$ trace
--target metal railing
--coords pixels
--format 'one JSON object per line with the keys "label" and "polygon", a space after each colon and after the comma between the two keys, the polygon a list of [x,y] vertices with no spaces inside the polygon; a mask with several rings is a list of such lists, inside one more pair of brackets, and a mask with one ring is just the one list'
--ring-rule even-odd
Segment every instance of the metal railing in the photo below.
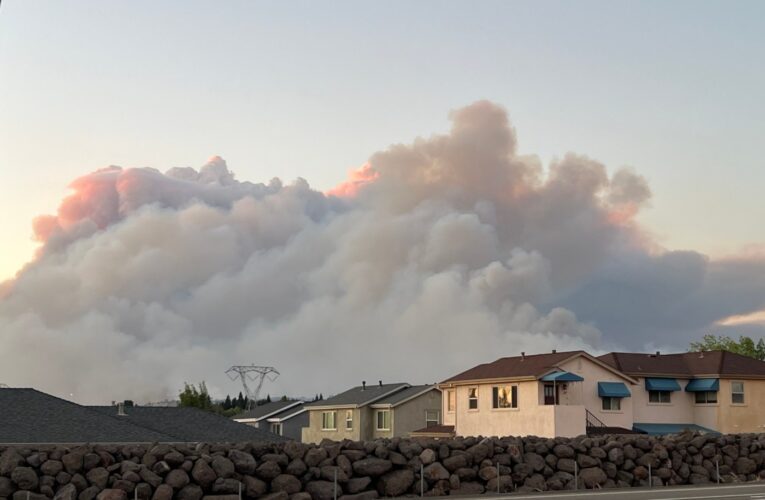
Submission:
{"label": "metal railing", "polygon": [[602,421],[598,419],[595,415],[585,408],[586,414],[586,428],[590,429],[591,428],[599,428],[597,427],[603,428],[608,427]]}

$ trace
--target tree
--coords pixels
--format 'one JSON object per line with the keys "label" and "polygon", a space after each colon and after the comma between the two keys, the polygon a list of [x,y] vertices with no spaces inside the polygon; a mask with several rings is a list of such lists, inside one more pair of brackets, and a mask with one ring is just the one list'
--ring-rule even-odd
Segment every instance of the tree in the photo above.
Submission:
{"label": "tree", "polygon": [[192,384],[184,383],[184,390],[179,394],[180,406],[185,407],[193,407],[208,410],[212,409],[213,405],[204,381],[198,384],[198,387]]}
{"label": "tree", "polygon": [[224,410],[230,410],[232,407],[232,400],[229,394],[228,396],[227,394],[226,398],[223,403],[222,406]]}
{"label": "tree", "polygon": [[283,395],[281,399],[282,402],[288,401],[288,399],[286,395]]}
{"label": "tree", "polygon": [[268,394],[266,400],[267,403],[271,403],[272,402],[270,396],[270,394]]}
{"label": "tree", "polygon": [[237,398],[236,406],[241,409],[245,409],[246,408],[245,404],[245,400],[243,395],[241,391],[240,391]]}
{"label": "tree", "polygon": [[728,336],[722,335],[714,335],[708,334],[703,337],[702,341],[698,342],[692,342],[689,347],[689,351],[694,352],[719,350],[731,352],[751,357],[760,360],[765,360],[765,341],[762,339],[755,343],[753,339],[747,336],[740,336],[738,341],[735,340]]}

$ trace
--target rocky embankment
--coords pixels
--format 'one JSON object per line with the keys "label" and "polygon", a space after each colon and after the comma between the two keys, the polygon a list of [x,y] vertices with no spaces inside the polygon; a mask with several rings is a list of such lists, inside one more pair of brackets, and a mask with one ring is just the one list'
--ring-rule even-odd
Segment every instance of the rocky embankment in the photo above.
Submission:
{"label": "rocky embankment", "polygon": [[0,447],[0,499],[27,500],[126,500],[136,497],[145,500],[236,500],[241,491],[242,497],[275,500],[332,500],[337,485],[337,497],[346,500],[362,500],[386,496],[420,495],[422,487],[426,496],[471,494],[475,493],[645,486],[652,482],[654,486],[717,482],[734,482],[752,481],[765,477],[765,434],[719,436],[686,434],[659,438],[640,436],[606,436],[587,438],[459,438],[442,441],[398,439],[363,442],[325,442],[318,446],[289,442],[270,445],[235,444],[155,445],[22,446]]}

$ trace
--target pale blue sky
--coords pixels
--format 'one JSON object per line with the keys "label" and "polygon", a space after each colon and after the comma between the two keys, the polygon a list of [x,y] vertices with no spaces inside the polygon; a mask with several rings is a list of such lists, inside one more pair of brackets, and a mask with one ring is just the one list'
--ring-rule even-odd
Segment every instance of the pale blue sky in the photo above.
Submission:
{"label": "pale blue sky", "polygon": [[448,110],[485,98],[506,106],[518,131],[521,153],[539,153],[545,161],[570,151],[587,154],[614,168],[630,164],[648,178],[654,192],[652,207],[640,218],[668,248],[691,248],[717,255],[736,251],[745,244],[765,242],[765,205],[761,193],[765,180],[761,149],[765,127],[765,2],[646,1],[642,2],[399,1],[395,2],[115,1],[4,0],[0,12],[0,278],[9,276],[32,254],[31,218],[54,210],[71,179],[102,166],[199,166],[214,153],[223,156],[240,179],[266,181],[275,175],[289,181],[300,175],[322,190],[340,181],[348,169],[363,164],[370,154],[391,144],[448,130]]}

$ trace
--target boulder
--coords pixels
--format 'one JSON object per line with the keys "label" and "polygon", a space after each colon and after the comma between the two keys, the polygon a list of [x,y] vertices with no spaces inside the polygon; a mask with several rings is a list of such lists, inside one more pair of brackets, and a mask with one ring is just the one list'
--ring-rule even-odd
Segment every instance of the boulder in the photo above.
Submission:
{"label": "boulder", "polygon": [[601,485],[605,483],[608,478],[605,472],[601,469],[597,467],[588,467],[590,468],[585,468],[579,471],[579,480],[583,482],[586,488],[594,488]]}
{"label": "boulder", "polygon": [[188,475],[184,470],[180,469],[174,469],[167,474],[165,478],[165,483],[172,487],[175,490],[180,490],[191,482]]}
{"label": "boulder", "polygon": [[177,493],[176,498],[178,500],[200,500],[204,495],[203,489],[198,485],[194,484],[190,484],[185,486]]}
{"label": "boulder", "polygon": [[211,466],[218,478],[228,478],[234,475],[235,471],[235,467],[232,461],[225,457],[219,455],[215,455],[212,460]]}
{"label": "boulder", "polygon": [[381,476],[392,468],[392,463],[388,460],[376,458],[366,458],[352,463],[355,474],[362,476],[373,476],[371,477]]}
{"label": "boulder", "polygon": [[100,492],[99,488],[95,486],[90,486],[78,494],[77,500],[95,500],[97,496]]}
{"label": "boulder", "polygon": [[362,491],[366,489],[371,485],[372,481],[370,477],[365,476],[363,477],[354,477],[349,479],[347,483],[344,487],[347,492],[351,494],[355,494]]}
{"label": "boulder", "polygon": [[271,461],[267,461],[262,463],[257,468],[255,472],[257,477],[266,481],[271,481],[282,473],[281,469],[277,463]]}
{"label": "boulder", "polygon": [[461,496],[470,495],[479,495],[484,493],[485,489],[483,485],[479,483],[475,482],[461,482],[459,489],[452,489],[450,492],[450,496],[455,495]]}
{"label": "boulder", "polygon": [[248,497],[254,498],[259,497],[265,494],[268,489],[268,485],[263,481],[254,477],[250,476],[244,476],[243,481],[243,490],[244,494]]}
{"label": "boulder", "polygon": [[98,494],[96,498],[98,500],[128,500],[128,494],[124,490],[118,489],[105,489]]}
{"label": "boulder", "polygon": [[542,456],[536,453],[525,453],[523,457],[524,462],[530,465],[534,471],[538,472],[543,470],[545,466],[546,462]]}
{"label": "boulder", "polygon": [[435,451],[431,449],[425,449],[419,456],[421,461],[423,465],[428,465],[433,463],[437,459],[437,455]]}
{"label": "boulder", "polygon": [[37,489],[39,484],[39,480],[37,475],[32,467],[22,467],[20,466],[15,468],[11,474],[11,481],[20,489],[33,491]]}
{"label": "boulder", "polygon": [[317,466],[324,460],[328,457],[327,451],[323,448],[312,448],[307,451],[304,456],[303,460],[308,467],[313,467]]}
{"label": "boulder", "polygon": [[65,485],[58,490],[52,500],[78,500],[78,493],[76,487],[70,483]]}
{"label": "boulder", "polygon": [[21,490],[17,490],[14,494],[13,492],[12,500],[49,500],[47,496],[43,494],[37,493]]}
{"label": "boulder", "polygon": [[344,495],[338,498],[340,500],[371,500],[379,498],[379,495],[377,491],[371,490],[373,491],[366,491],[361,493],[349,495]]}
{"label": "boulder", "polygon": [[163,482],[162,477],[148,469],[144,467],[139,471],[139,475],[141,479],[150,485],[151,487],[156,488]]}
{"label": "boulder", "polygon": [[570,446],[563,444],[559,444],[553,447],[553,454],[559,458],[574,458],[575,454],[574,449]]}
{"label": "boulder", "polygon": [[12,482],[9,478],[0,476],[0,498],[5,498],[10,497],[13,492],[14,492],[15,488],[12,483]]}
{"label": "boulder", "polygon": [[196,460],[196,461],[191,471],[191,475],[195,482],[205,488],[209,488],[214,483],[217,478],[216,473],[204,459],[200,458]]}
{"label": "boulder", "polygon": [[423,471],[425,480],[432,483],[441,480],[449,479],[450,473],[439,462],[435,462],[423,468]]}
{"label": "boulder", "polygon": [[467,455],[459,454],[455,455],[453,454],[442,461],[443,466],[452,473],[458,469],[466,467],[469,465]]}
{"label": "boulder", "polygon": [[342,488],[338,483],[337,488],[337,494],[335,491],[335,484],[327,481],[309,481],[305,487],[305,491],[309,493],[313,500],[333,500],[335,493],[338,497],[342,495]]}
{"label": "boulder", "polygon": [[156,488],[152,497],[152,500],[172,500],[174,492],[171,486],[163,484]]}
{"label": "boulder", "polygon": [[299,479],[291,475],[285,474],[280,474],[271,481],[271,491],[276,492],[283,491],[291,495],[300,492],[302,489],[302,485]]}
{"label": "boulder", "polygon": [[68,453],[63,456],[61,460],[63,464],[65,469],[68,473],[73,474],[79,472],[83,469],[83,462],[84,454],[78,453]]}
{"label": "boulder", "polygon": [[402,495],[407,492],[414,482],[415,477],[413,471],[410,469],[401,469],[389,472],[381,476],[377,484],[377,489],[380,494],[384,496],[388,496],[397,497]]}
{"label": "boulder", "polygon": [[63,471],[64,467],[62,461],[52,460],[46,460],[40,467],[40,471],[45,475],[55,476]]}
{"label": "boulder", "polygon": [[286,473],[299,477],[305,474],[308,468],[304,461],[299,458],[295,458],[289,463],[285,469]]}

